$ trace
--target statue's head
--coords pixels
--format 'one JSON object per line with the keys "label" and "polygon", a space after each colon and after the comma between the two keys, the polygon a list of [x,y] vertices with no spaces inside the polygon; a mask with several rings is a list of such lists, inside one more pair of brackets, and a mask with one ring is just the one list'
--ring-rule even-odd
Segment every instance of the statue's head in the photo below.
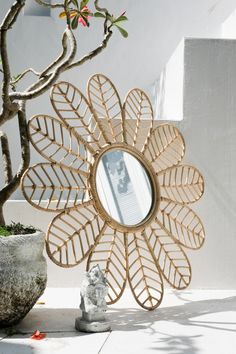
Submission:
{"label": "statue's head", "polygon": [[101,270],[99,266],[100,265],[94,265],[87,274],[88,280],[89,278],[90,283],[96,285],[98,283],[103,283],[105,286],[106,282],[106,279]]}

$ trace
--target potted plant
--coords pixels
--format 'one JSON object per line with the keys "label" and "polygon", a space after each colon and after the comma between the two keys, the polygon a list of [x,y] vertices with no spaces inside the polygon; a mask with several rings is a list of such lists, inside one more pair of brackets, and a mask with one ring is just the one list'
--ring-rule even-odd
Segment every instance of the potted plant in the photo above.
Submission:
{"label": "potted plant", "polygon": [[0,226],[0,282],[1,286],[0,291],[0,327],[8,327],[18,322],[28,313],[45,289],[47,280],[47,273],[46,260],[43,255],[44,241],[44,233],[30,226],[28,227],[21,224],[12,222],[9,226]]}
{"label": "potted plant", "polygon": [[[66,26],[61,39],[62,49],[61,54],[39,72],[33,68],[27,68],[17,75],[12,75],[8,50],[8,33],[12,29],[24,7],[27,0],[15,0],[7,12],[0,26],[0,71],[2,75],[1,95],[2,99],[0,114],[0,144],[2,155],[2,165],[4,169],[5,184],[0,189],[0,313],[0,327],[11,325],[21,320],[32,307],[44,290],[46,285],[46,264],[42,254],[44,243],[44,237],[43,233],[32,228],[17,224],[5,225],[3,207],[6,202],[20,185],[21,177],[29,166],[30,160],[30,151],[28,135],[26,109],[28,101],[36,98],[44,93],[52,87],[63,72],[77,68],[93,58],[105,49],[112,35],[112,28],[116,27],[125,38],[128,34],[121,26],[122,22],[127,20],[126,16],[122,15],[115,17],[105,8],[100,7],[97,0],[63,0],[59,2],[50,4],[42,0],[34,0],[41,6],[49,7],[53,10],[59,10],[59,19],[65,19]],[[102,20],[103,36],[102,41],[97,47],[81,58],[76,58],[77,52],[77,42],[74,32],[79,24],[88,27],[91,16]],[[21,160],[16,173],[12,172],[11,153],[7,135],[3,130],[4,124],[13,118],[18,122],[21,147]],[[17,84],[29,75],[33,75],[36,80],[29,86],[19,92]],[[91,4],[94,8],[93,12],[87,7]]]}

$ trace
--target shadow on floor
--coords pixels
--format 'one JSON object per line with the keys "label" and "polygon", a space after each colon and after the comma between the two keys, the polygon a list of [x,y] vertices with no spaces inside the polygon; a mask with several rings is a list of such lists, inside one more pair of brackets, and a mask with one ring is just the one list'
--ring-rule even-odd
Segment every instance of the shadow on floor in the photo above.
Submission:
{"label": "shadow on floor", "polygon": [[30,345],[26,345],[17,343],[5,342],[0,341],[0,354],[35,354],[35,350]]}
{"label": "shadow on floor", "polygon": [[38,330],[46,333],[52,337],[58,338],[60,337],[71,336],[71,332],[77,334],[81,336],[87,334],[77,332],[75,329],[75,318],[80,315],[79,309],[69,308],[45,308],[33,308],[23,320],[19,324],[7,329],[2,329],[2,333],[9,335],[26,335],[30,336],[34,331]]}
{"label": "shadow on floor", "polygon": [[[169,354],[200,354],[200,351],[197,345],[198,338],[202,336],[202,331],[196,335],[171,335],[168,333],[164,333],[157,330],[159,321],[173,322],[187,327],[192,326],[199,328],[206,328],[218,331],[221,331],[220,335],[222,336],[222,331],[232,332],[236,332],[236,296],[222,299],[205,300],[188,302],[182,305],[162,308],[149,312],[139,309],[126,308],[112,309],[108,316],[112,324],[112,331],[131,331],[144,330],[159,339],[154,341],[152,336],[152,346],[148,348],[158,353],[165,352]],[[203,317],[200,321],[199,319],[200,315],[201,316],[225,312],[235,312],[235,322],[219,321],[221,322],[205,320]]]}
{"label": "shadow on floor", "polygon": [[169,354],[199,354],[202,352],[201,351],[198,347],[196,342],[197,340],[200,336],[181,336],[177,336],[169,335],[165,333],[159,333],[158,337],[160,337],[158,341],[153,342],[153,346],[148,349],[155,351],[159,354],[162,352],[166,352]]}
{"label": "shadow on floor", "polygon": [[[194,319],[204,315],[215,314],[215,313],[236,311],[236,296],[221,299],[205,300],[188,302],[182,305],[159,308],[157,310],[148,312],[144,310],[134,308],[112,309],[108,316],[112,323],[113,330],[132,331],[140,329],[147,329],[147,326],[151,331],[153,323],[160,321],[175,322],[187,326],[193,326],[209,328],[217,330],[223,330],[232,332],[236,332],[236,313],[235,315],[235,323],[209,321]],[[235,326],[235,328],[229,328],[229,326]]]}

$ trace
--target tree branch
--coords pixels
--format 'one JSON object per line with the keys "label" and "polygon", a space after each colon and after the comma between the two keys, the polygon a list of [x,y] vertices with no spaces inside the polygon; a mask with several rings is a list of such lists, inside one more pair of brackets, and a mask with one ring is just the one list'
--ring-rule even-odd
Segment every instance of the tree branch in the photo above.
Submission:
{"label": "tree branch", "polygon": [[56,60],[49,65],[46,69],[41,72],[40,77],[41,78],[43,77],[52,69],[64,59],[67,53],[68,48],[67,45],[67,35],[65,30],[62,37],[62,48],[63,48],[61,53]]}
{"label": "tree branch", "polygon": [[11,109],[10,111],[6,106],[2,105],[2,109],[0,115],[0,126],[1,126],[5,123],[10,120],[14,117],[15,117],[17,113],[19,108],[18,103],[14,102],[16,103],[11,104],[15,106],[15,110]]}
{"label": "tree branch", "polygon": [[[48,71],[58,64],[64,59],[66,55],[68,50],[67,45],[67,31],[64,31],[62,38],[62,42],[63,50],[60,56],[42,72],[39,77],[41,79],[27,88],[25,92],[31,91],[41,86],[42,86],[42,84],[46,83],[49,78],[50,77],[46,75]],[[0,115],[0,126],[7,122],[7,121],[12,119],[17,113],[19,106],[17,102],[13,102],[12,105],[12,110],[8,110],[10,109],[5,106],[7,105],[3,105],[2,108]],[[14,106],[14,111],[13,109]]]}
{"label": "tree branch", "polygon": [[4,133],[0,131],[0,140],[2,152],[3,166],[5,181],[5,185],[9,184],[13,177],[12,170],[12,165],[11,160],[9,147],[7,135]]}
{"label": "tree branch", "polygon": [[106,9],[108,8],[103,8],[99,6],[98,2],[100,1],[98,0],[96,0],[94,1],[95,9],[100,12],[104,12],[104,13],[106,17],[104,23],[104,34],[107,34],[108,30],[107,24],[108,22],[108,18],[110,15],[108,10]]}
{"label": "tree branch", "polygon": [[105,8],[101,8],[98,3],[99,3],[99,0],[95,0],[94,3],[94,5],[97,11],[102,12],[106,13],[104,14],[109,14],[109,11]]}
{"label": "tree branch", "polygon": [[10,8],[7,13],[3,20],[2,24],[0,25],[0,29],[5,30],[7,30],[6,31],[10,29],[16,21],[19,14],[23,7],[24,7],[25,3],[26,0],[16,0]]}
{"label": "tree branch", "polygon": [[26,74],[30,72],[37,76],[40,76],[40,73],[36,72],[34,69],[30,68],[28,69],[27,69],[20,74],[15,80],[11,80],[10,83],[10,85],[14,85],[22,79]]}
{"label": "tree branch", "polygon": [[64,3],[60,3],[52,4],[47,3],[42,0],[36,0],[34,1],[38,3],[38,4],[48,8],[64,8]]}
{"label": "tree branch", "polygon": [[100,45],[95,49],[77,61],[71,63],[66,69],[67,70],[68,70],[81,65],[87,61],[90,60],[100,53],[106,48],[109,41],[113,33],[110,29],[109,27],[108,30],[108,31],[106,35],[105,35],[101,45]]}
{"label": "tree branch", "polygon": [[39,81],[34,84],[25,92],[16,92],[12,93],[9,95],[12,100],[27,100],[32,99],[42,94],[51,87],[52,84],[56,82],[57,79],[62,72],[66,70],[66,69],[74,58],[76,54],[77,48],[77,44],[74,36],[72,31],[68,28],[66,30],[67,37],[71,47],[70,52],[67,59],[60,64],[55,70],[55,71],[51,73],[45,83],[45,78],[41,78]]}
{"label": "tree branch", "polygon": [[20,109],[18,112],[18,116],[19,130],[21,146],[21,162],[18,170],[14,177],[11,179],[10,183],[5,186],[0,192],[0,196],[1,204],[2,205],[8,200],[11,195],[18,187],[20,183],[21,178],[26,169],[29,167],[30,159],[30,154],[29,143],[27,123],[26,115],[25,110],[25,102],[21,101],[23,102],[20,102]]}
{"label": "tree branch", "polygon": [[11,78],[10,66],[9,63],[7,47],[7,32],[15,22],[21,10],[25,4],[25,0],[16,0],[14,4],[11,7],[3,20],[3,21],[0,27],[0,53],[2,62],[3,80],[2,89],[2,93],[3,105],[7,107],[10,111],[12,108],[12,104],[9,97],[9,90]]}

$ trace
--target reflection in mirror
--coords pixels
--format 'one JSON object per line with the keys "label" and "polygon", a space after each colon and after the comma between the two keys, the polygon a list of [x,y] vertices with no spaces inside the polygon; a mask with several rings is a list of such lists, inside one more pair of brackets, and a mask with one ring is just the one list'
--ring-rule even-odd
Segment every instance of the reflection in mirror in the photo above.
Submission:
{"label": "reflection in mirror", "polygon": [[121,224],[131,226],[138,224],[144,220],[148,215],[152,205],[152,189],[150,179],[143,165],[132,155],[122,150],[114,149],[104,154],[100,160],[98,165],[96,179],[96,183],[98,195],[103,206],[107,213],[114,219]]}

